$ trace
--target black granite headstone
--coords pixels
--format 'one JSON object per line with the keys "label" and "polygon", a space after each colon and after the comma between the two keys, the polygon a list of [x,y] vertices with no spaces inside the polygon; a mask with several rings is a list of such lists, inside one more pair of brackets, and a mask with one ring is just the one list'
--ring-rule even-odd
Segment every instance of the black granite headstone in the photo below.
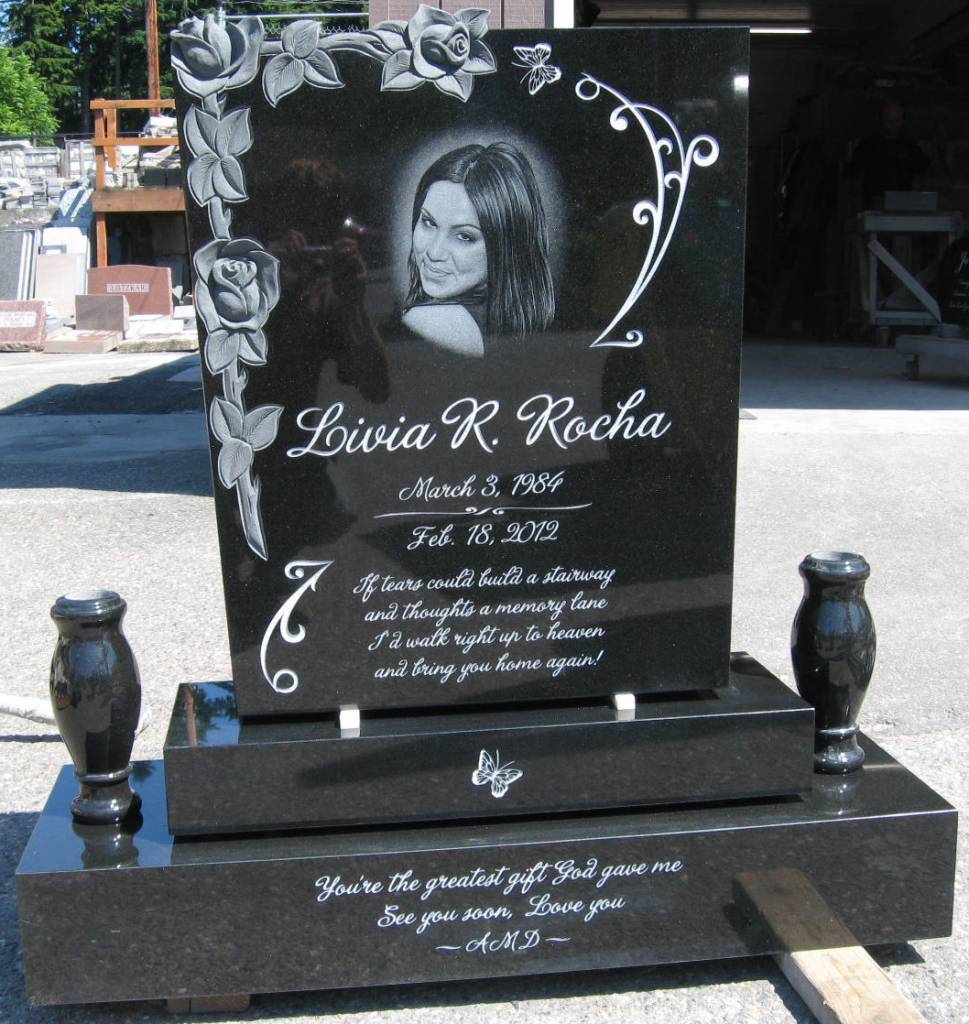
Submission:
{"label": "black granite headstone", "polygon": [[[420,8],[410,22],[322,37],[316,24],[296,20],[270,41],[258,20],[187,19],[173,36],[189,192],[234,683],[183,686],[161,762],[132,766],[142,810],[111,827],[71,822],[74,773],[65,767],[23,853],[16,879],[27,990],[33,1003],[188,997],[519,975],[902,941],[948,933],[952,918],[956,812],[863,735],[864,767],[848,777],[810,775],[812,710],[747,656],[728,661],[744,170],[745,32],[738,30],[519,32],[485,36],[486,11]],[[767,916],[758,897],[783,892]],[[821,911],[803,924],[804,901]]]}
{"label": "black granite headstone", "polygon": [[200,63],[192,95],[179,95],[180,128],[192,156],[186,176],[234,680],[241,715],[557,699],[615,692],[685,691],[726,686],[730,614],[747,96],[733,81],[746,72],[747,35],[739,30],[486,33],[487,13],[420,10],[409,24],[323,37],[309,21],[292,24],[261,64],[259,23],[229,23],[235,61],[221,71]]}

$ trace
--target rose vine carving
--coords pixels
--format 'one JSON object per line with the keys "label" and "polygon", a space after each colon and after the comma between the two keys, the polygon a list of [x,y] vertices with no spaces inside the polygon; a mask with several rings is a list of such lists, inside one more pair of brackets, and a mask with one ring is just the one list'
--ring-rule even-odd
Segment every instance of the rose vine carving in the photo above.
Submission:
{"label": "rose vine carving", "polygon": [[221,376],[222,395],[214,398],[209,409],[209,425],[220,446],[216,469],[221,486],[236,491],[244,535],[251,550],[263,560],[269,556],[260,510],[260,481],[254,474],[254,456],[275,441],[282,406],[269,405],[247,410],[244,396],[249,368],[265,365],[269,356],[264,324],[280,298],[279,263],[255,238],[233,238],[231,206],[249,200],[241,157],[253,144],[249,107],[226,110],[228,92],[248,85],[259,76],[262,57],[268,57],[262,71],[262,90],[273,107],[304,84],[325,90],[345,87],[332,54],[345,50],[382,63],[381,91],[408,91],[429,82],[444,94],[466,102],[471,93],[475,76],[496,71],[495,57],[482,40],[487,32],[488,10],[471,8],[451,14],[422,4],[409,21],[386,21],[367,31],[322,35],[317,20],[298,20],[284,28],[279,40],[266,40],[262,21],[254,16],[224,23],[214,15],[185,19],[172,34],[172,63],[183,89],[201,102],[190,107],[182,125],[185,142],[192,156],[185,179],[193,202],[206,209],[214,239],[195,253],[197,312],[205,328],[204,361],[209,373]]}

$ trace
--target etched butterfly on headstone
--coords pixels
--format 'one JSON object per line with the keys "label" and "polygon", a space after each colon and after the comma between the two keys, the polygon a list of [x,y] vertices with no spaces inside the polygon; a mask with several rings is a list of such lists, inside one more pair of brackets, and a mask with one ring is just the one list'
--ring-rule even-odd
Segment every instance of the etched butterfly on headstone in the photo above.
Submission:
{"label": "etched butterfly on headstone", "polygon": [[547,84],[555,83],[563,76],[560,67],[548,64],[551,53],[551,46],[546,43],[540,43],[533,47],[527,47],[517,46],[513,47],[517,60],[512,62],[513,66],[526,69],[526,73],[520,81],[527,81],[530,95],[534,95]]}
{"label": "etched butterfly on headstone", "polygon": [[492,796],[497,799],[504,797],[510,785],[519,780],[523,775],[523,771],[510,767],[515,763],[511,761],[503,765],[500,762],[499,750],[495,751],[494,757],[486,750],[481,750],[479,757],[478,767],[472,774],[472,781],[475,786],[490,785]]}

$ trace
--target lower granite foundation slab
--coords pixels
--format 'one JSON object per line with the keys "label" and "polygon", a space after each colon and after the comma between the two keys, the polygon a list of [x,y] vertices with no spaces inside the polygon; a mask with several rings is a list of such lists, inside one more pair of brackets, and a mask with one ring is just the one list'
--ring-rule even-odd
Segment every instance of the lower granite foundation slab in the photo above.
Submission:
{"label": "lower granite foundation slab", "polygon": [[[863,770],[846,778],[817,777],[809,796],[654,811],[344,831],[173,840],[167,831],[162,763],[136,763],[133,780],[143,799],[142,816],[121,830],[73,824],[68,805],[77,785],[69,768],[63,770],[17,868],[17,887],[28,994],[33,1004],[143,1000],[467,979],[689,961],[780,952],[777,927],[765,928],[739,889],[760,872],[794,871],[831,910],[832,937],[849,931],[863,946],[942,936],[951,929],[957,815],[948,804],[872,742],[862,738],[869,758]],[[824,928],[812,932],[811,944],[825,946]]]}

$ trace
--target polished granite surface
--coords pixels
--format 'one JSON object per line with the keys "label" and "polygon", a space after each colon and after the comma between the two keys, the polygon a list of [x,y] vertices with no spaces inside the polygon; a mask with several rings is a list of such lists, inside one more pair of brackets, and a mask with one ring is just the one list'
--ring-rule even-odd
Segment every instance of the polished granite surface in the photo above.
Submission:
{"label": "polished granite surface", "polygon": [[[947,935],[951,927],[956,815],[950,806],[865,737],[868,760],[860,773],[842,779],[816,777],[810,797],[630,813],[496,820],[479,823],[173,841],[166,829],[164,778],[160,762],[136,764],[135,783],[144,798],[143,819],[122,830],[87,831],[70,820],[73,773],[65,768],[23,855],[16,880],[29,997],[39,1004],[342,987],[575,970],[726,957],[784,950],[779,934],[797,934],[773,913],[771,929],[751,907],[749,892],[772,887],[778,871],[829,909],[832,938],[849,932],[863,945]],[[90,937],[96,936],[98,956],[89,955]],[[825,945],[823,928],[812,939]]]}
{"label": "polished granite surface", "polygon": [[[188,171],[190,232],[200,283],[206,394],[234,681],[243,715],[331,712],[344,703],[367,709],[578,698],[625,690],[678,692],[726,685],[731,599],[746,155],[746,32],[716,29],[489,32],[484,38],[498,70],[476,74],[464,103],[431,84],[381,90],[381,69],[355,51],[331,50],[343,87],[313,88],[310,79],[270,107],[261,78],[223,94],[224,108],[180,94],[179,116],[198,153]],[[493,170],[497,185],[435,181],[465,190],[474,210],[435,249],[422,240],[425,222],[443,232],[451,207],[419,213],[435,199],[419,183],[424,172],[465,145],[511,147],[531,174]],[[213,145],[245,183],[245,199],[194,201],[212,192]],[[457,245],[476,246],[488,273],[465,295],[438,281],[464,267]],[[476,320],[481,350],[461,348],[453,320]],[[562,72],[531,93],[528,60]],[[522,326],[506,307],[528,295],[540,309]],[[213,241],[213,206],[227,212],[229,240]],[[446,339],[412,321],[414,313],[449,323]]]}
{"label": "polished granite surface", "polygon": [[546,706],[466,709],[363,716],[360,736],[341,736],[335,718],[243,720],[238,717],[231,682],[181,685],[164,750],[170,828],[178,835],[545,813],[747,798],[803,792],[811,787],[814,712],[789,689],[747,655],[733,655],[729,687],[638,702],[634,718],[622,721],[608,701]]}

